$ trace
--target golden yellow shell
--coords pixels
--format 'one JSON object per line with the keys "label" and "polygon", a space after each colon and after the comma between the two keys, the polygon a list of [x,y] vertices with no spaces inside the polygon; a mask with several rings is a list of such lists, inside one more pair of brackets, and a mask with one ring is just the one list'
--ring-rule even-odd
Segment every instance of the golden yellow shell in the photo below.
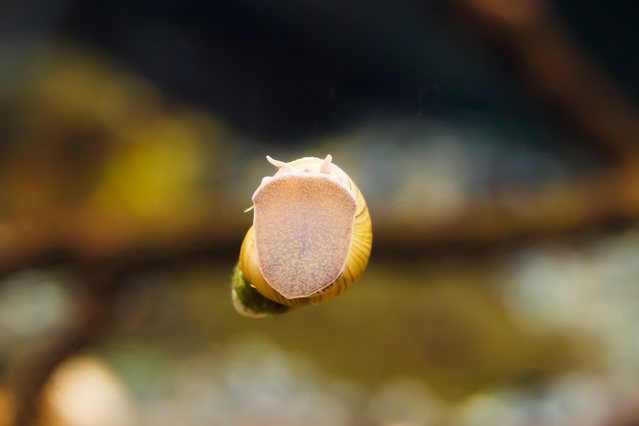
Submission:
{"label": "golden yellow shell", "polygon": [[[326,160],[309,157],[286,163],[268,159],[281,169],[273,178],[265,178],[253,197],[255,208],[254,224],[247,233],[243,242],[240,255],[240,265],[245,278],[259,293],[269,299],[286,306],[299,306],[318,303],[336,297],[359,279],[367,265],[372,245],[372,229],[370,215],[364,198],[356,185],[340,168],[333,164],[329,155]],[[256,226],[258,232],[260,244],[256,244]],[[261,260],[258,251],[258,245],[262,251]],[[299,243],[295,238],[301,236]],[[268,283],[266,275],[273,285]]]}

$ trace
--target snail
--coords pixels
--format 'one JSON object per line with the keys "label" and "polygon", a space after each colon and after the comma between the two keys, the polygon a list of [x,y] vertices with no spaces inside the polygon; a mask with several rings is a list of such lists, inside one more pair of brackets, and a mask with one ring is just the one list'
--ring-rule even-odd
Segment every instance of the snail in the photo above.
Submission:
{"label": "snail", "polygon": [[314,304],[337,297],[360,278],[367,265],[372,245],[372,229],[370,216],[365,200],[358,188],[348,175],[332,162],[332,158],[329,154],[324,160],[313,157],[306,157],[287,163],[266,157],[269,162],[280,169],[273,177],[264,177],[252,197],[254,216],[253,225],[246,234],[241,249],[239,262],[235,269],[232,295],[236,310],[243,315],[256,317],[285,312],[292,307]]}

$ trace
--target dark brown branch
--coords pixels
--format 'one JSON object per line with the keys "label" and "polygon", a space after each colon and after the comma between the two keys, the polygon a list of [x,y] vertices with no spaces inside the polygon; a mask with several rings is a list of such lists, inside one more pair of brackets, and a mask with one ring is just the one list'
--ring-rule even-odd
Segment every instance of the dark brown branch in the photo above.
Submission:
{"label": "dark brown branch", "polygon": [[[635,223],[639,220],[639,166],[628,164],[605,173],[560,184],[552,184],[529,190],[515,189],[498,193],[491,198],[471,200],[462,211],[422,221],[404,221],[400,218],[376,219],[376,211],[372,210],[376,247],[400,250],[424,249],[462,244],[480,246],[596,229],[605,229],[611,225]],[[0,250],[0,273],[5,275],[21,268],[44,265],[53,262],[68,262],[86,264],[105,262],[118,266],[137,267],[178,256],[188,256],[203,252],[223,252],[230,258],[238,255],[241,241],[250,224],[250,216],[244,216],[238,208],[221,218],[208,209],[199,215],[168,223],[163,231],[150,236],[113,221],[81,211],[67,213],[59,226],[51,222],[52,229],[35,226],[16,226],[11,240],[4,239],[4,248]],[[29,228],[28,234],[19,230]],[[220,223],[226,224],[222,230]]]}
{"label": "dark brown branch", "polygon": [[80,310],[79,317],[71,330],[67,330],[51,343],[43,347],[37,348],[14,365],[9,373],[11,383],[18,403],[16,425],[23,426],[37,424],[41,389],[57,366],[75,352],[90,344],[94,343],[109,325],[111,316],[113,293],[116,287],[117,279],[114,270],[104,265],[87,265],[80,268],[80,273],[85,293],[79,305]]}
{"label": "dark brown branch", "polygon": [[577,138],[598,144],[601,148],[621,162],[634,162],[639,153],[639,112],[621,90],[605,73],[593,59],[569,37],[549,3],[537,0],[447,0],[452,16],[473,29],[475,33],[497,48],[509,61],[513,69],[518,72],[532,94],[540,99],[551,110],[558,112],[564,122],[574,130]]}
{"label": "dark brown branch", "polygon": [[603,230],[636,224],[639,219],[639,168],[629,164],[602,175],[594,176],[560,185],[553,185],[537,188],[533,191],[514,190],[497,194],[490,200],[477,200],[457,215],[449,215],[441,220],[405,223],[385,223],[375,228],[376,246],[407,250],[419,248],[457,246],[461,244],[468,246],[483,246],[515,241],[522,242],[529,240],[577,232]]}

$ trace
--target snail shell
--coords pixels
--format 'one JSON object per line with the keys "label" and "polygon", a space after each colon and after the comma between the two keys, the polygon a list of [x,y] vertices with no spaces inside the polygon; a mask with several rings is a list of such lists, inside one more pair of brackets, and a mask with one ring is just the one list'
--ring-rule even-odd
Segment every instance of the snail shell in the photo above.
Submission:
{"label": "snail shell", "polygon": [[240,266],[245,280],[263,296],[284,306],[299,306],[318,303],[335,297],[344,291],[360,278],[368,262],[372,245],[371,220],[365,200],[354,182],[336,164],[331,164],[332,159],[329,154],[324,160],[312,156],[286,163],[274,160],[267,156],[268,161],[281,169],[272,177],[265,177],[253,196],[254,210],[254,223],[245,236],[240,255]]}

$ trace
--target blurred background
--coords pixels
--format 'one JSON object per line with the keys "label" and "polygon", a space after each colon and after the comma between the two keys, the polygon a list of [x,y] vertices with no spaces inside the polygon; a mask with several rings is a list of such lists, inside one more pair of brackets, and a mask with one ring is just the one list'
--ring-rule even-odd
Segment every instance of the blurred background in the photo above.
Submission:
{"label": "blurred background", "polygon": [[[639,117],[634,105],[639,94],[639,3],[619,0],[592,2],[525,0],[281,0],[106,1],[0,0],[0,425],[100,426],[105,425],[314,425],[411,426],[638,425],[639,419]],[[330,154],[361,188],[372,214],[374,241],[369,267],[360,281],[337,299],[268,319],[248,319],[236,314],[230,298],[230,278],[253,213],[244,213],[262,177],[276,172],[264,156],[285,160]]]}

